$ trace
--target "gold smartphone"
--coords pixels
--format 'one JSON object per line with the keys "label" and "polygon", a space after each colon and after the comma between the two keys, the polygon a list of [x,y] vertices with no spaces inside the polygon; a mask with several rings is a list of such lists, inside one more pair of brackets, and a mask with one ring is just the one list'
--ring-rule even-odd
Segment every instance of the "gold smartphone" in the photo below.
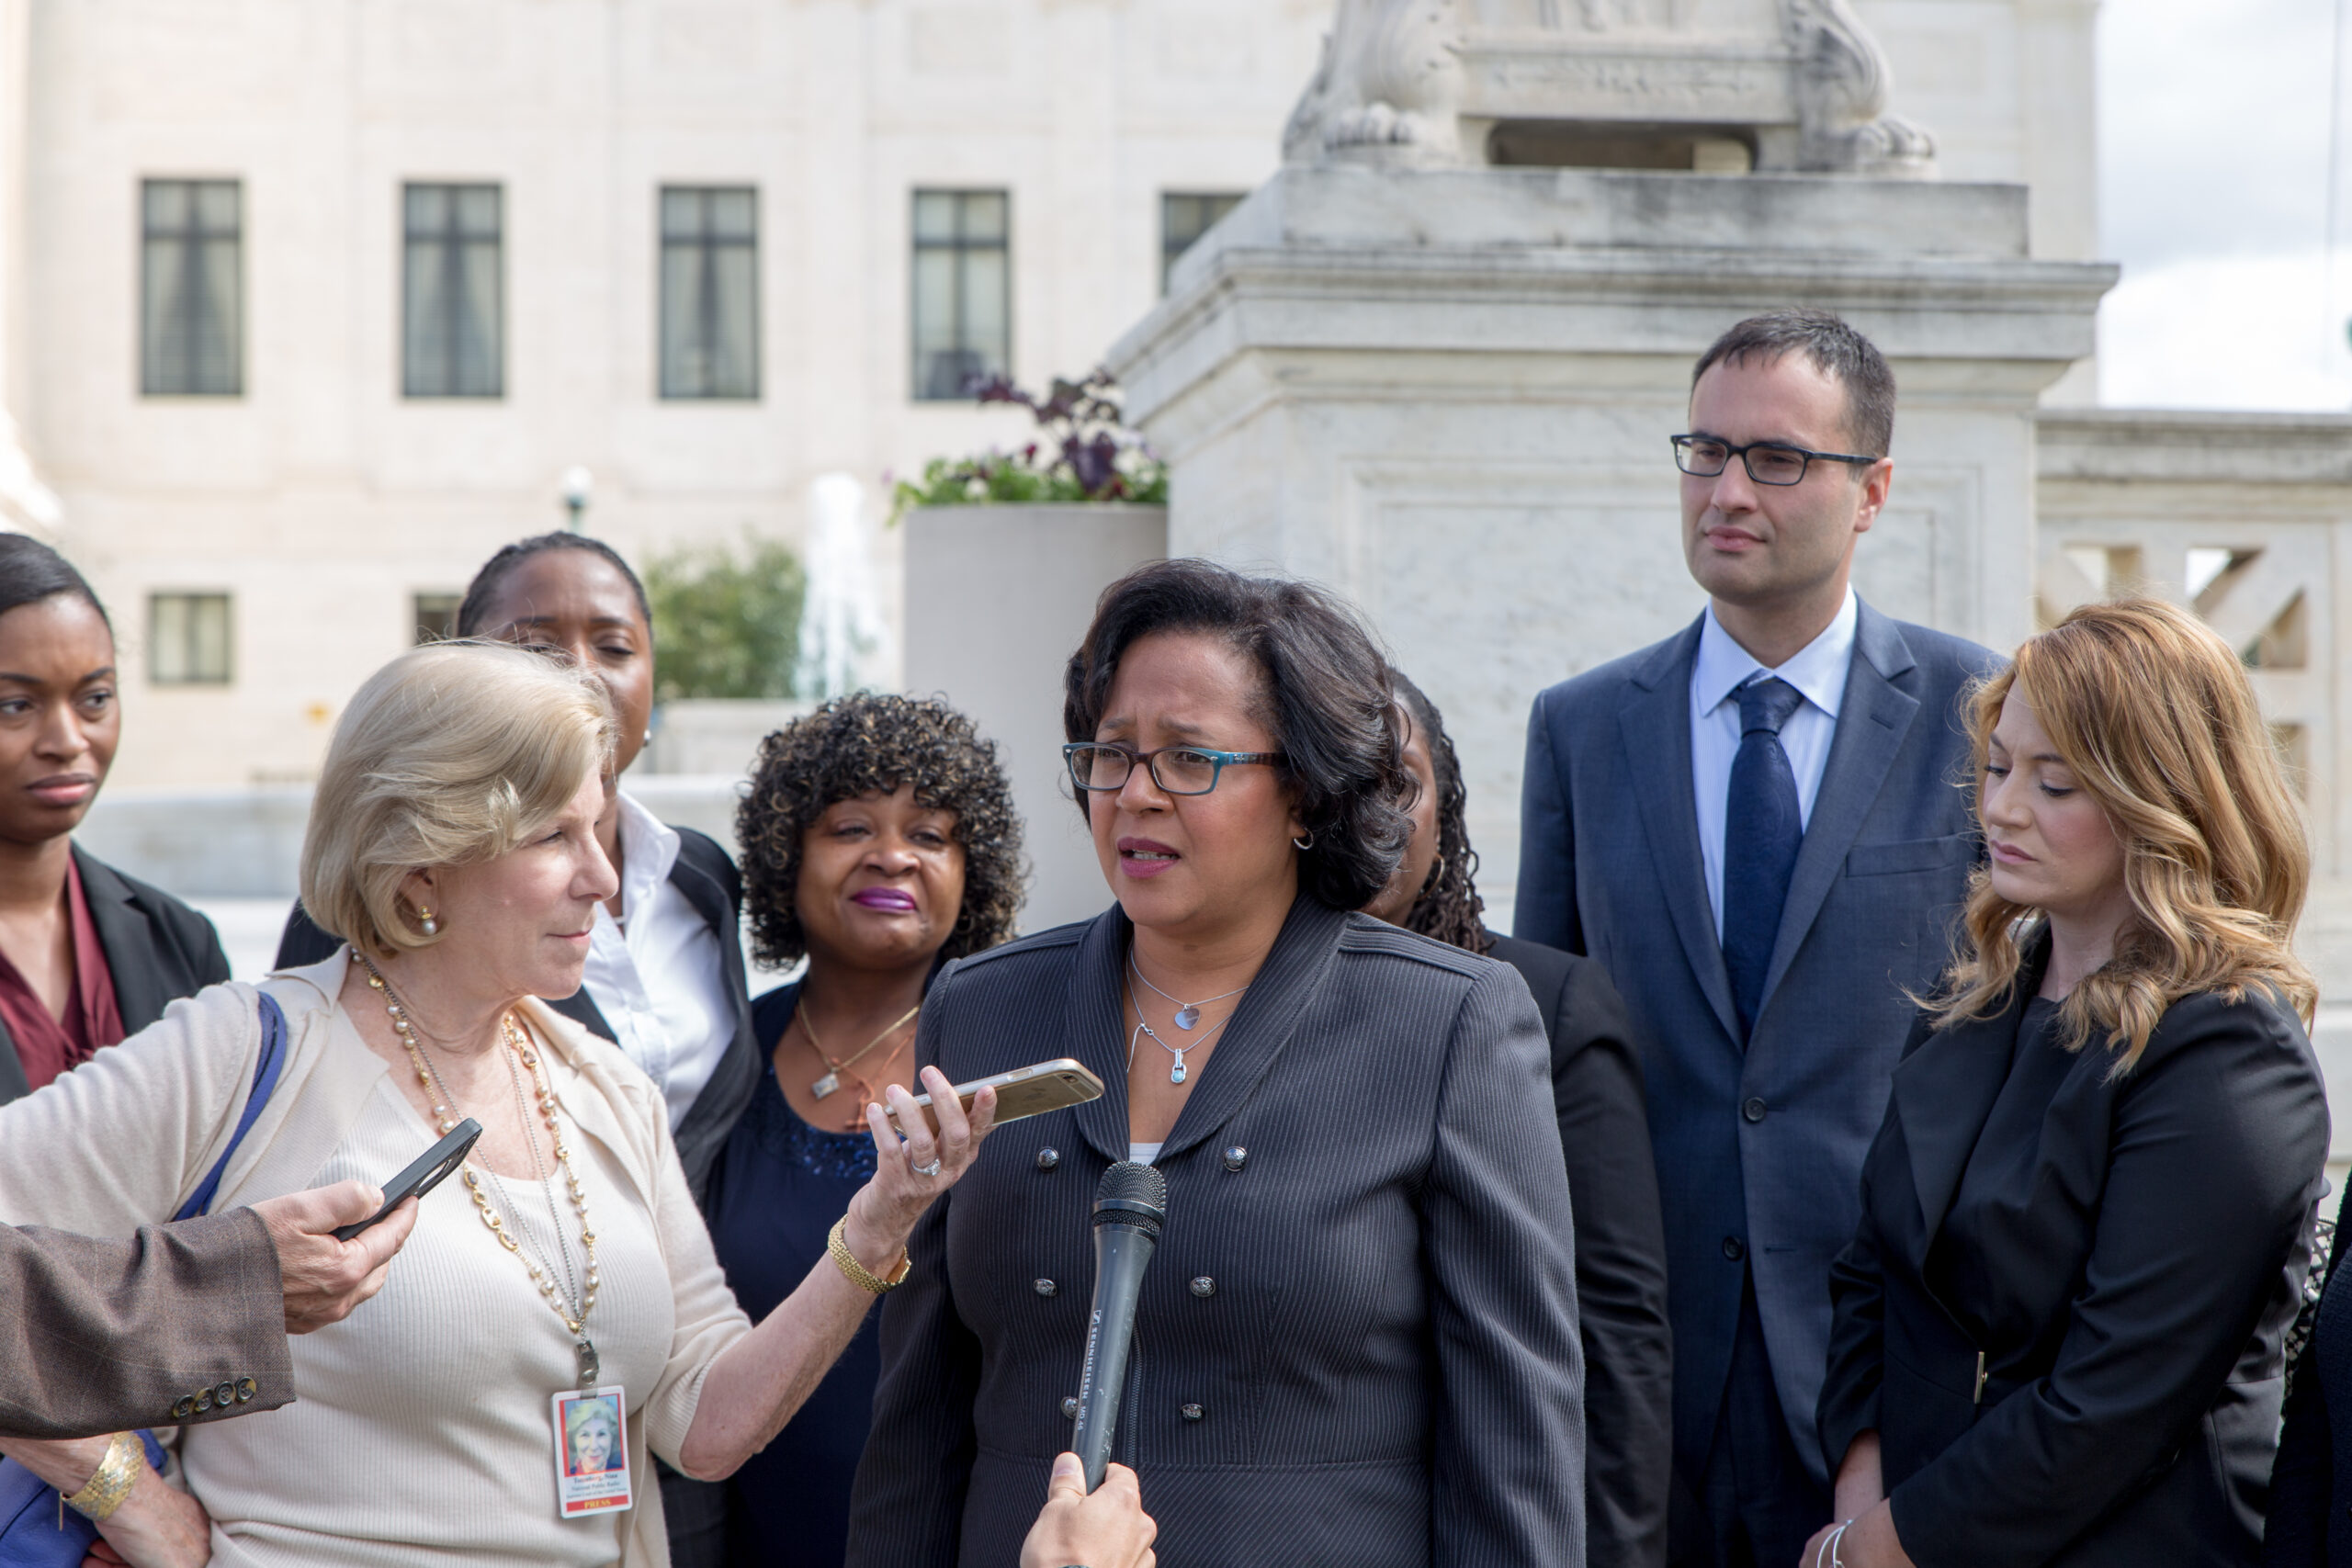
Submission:
{"label": "gold smartphone", "polygon": [[[995,1126],[1092,1100],[1105,1092],[1102,1079],[1075,1059],[1062,1058],[1039,1063],[955,1087],[961,1106],[968,1112],[979,1089],[992,1086],[998,1090]],[[937,1118],[929,1113],[933,1097],[927,1092],[915,1095],[915,1104],[924,1108],[933,1133],[937,1133]]]}

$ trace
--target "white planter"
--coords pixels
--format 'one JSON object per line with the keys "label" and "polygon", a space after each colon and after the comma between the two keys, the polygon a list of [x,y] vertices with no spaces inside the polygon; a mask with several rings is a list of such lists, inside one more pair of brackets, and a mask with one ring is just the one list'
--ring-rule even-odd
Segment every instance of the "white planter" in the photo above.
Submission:
{"label": "white planter", "polygon": [[904,636],[906,688],[914,694],[943,694],[995,742],[1023,818],[1034,876],[1021,924],[1025,932],[1091,917],[1106,907],[1110,897],[1060,760],[1063,670],[1085,631],[1101,591],[1130,570],[1167,555],[1167,513],[1164,506],[1111,505],[972,505],[916,509],[906,518]]}

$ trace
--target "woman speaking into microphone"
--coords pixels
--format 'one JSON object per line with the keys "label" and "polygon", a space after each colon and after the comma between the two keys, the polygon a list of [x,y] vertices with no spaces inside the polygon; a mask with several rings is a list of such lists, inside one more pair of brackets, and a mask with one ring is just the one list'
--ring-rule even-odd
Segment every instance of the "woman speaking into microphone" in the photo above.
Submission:
{"label": "woman speaking into microphone", "polygon": [[995,1136],[910,1238],[912,1270],[882,1321],[883,1374],[852,1505],[850,1568],[1011,1562],[1075,1410],[1092,1281],[1090,1206],[1107,1167],[1128,1157],[1156,1164],[1168,1179],[1167,1222],[1142,1288],[1113,1457],[1139,1472],[1170,1568],[1345,1562],[1355,1568],[1582,1562],[1582,1421],[1569,1198],[1552,1107],[1545,1033],[1525,987],[1509,967],[1353,913],[1385,886],[1408,838],[1409,792],[1383,656],[1351,614],[1317,589],[1182,559],[1144,568],[1107,590],[1065,680],[1070,779],[1116,903],[1098,918],[962,959],[933,983],[916,1055],[960,1082],[1051,1058],[1076,1057],[1109,1086],[1103,1097]]}

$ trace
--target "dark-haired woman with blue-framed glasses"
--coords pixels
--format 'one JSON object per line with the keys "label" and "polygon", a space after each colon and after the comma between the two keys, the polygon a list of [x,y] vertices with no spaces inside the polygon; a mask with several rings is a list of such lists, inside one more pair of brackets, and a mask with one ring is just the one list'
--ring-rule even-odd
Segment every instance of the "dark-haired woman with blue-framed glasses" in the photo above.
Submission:
{"label": "dark-haired woman with blue-framed glasses", "polygon": [[1409,834],[1408,793],[1385,659],[1351,611],[1317,589],[1183,559],[1146,567],[1108,589],[1066,678],[1069,776],[1115,903],[1100,917],[962,959],[936,978],[924,1007],[916,1055],[962,1081],[1056,1057],[1076,1057],[1106,1083],[1102,1099],[1026,1122],[995,1140],[911,1242],[912,1270],[882,1320],[883,1373],[852,1507],[850,1565],[1012,1562],[1069,1428],[1093,1278],[1089,1214],[1102,1174],[1122,1158],[1154,1162],[1169,1180],[1168,1224],[1144,1282],[1113,1455],[1144,1477],[1164,1564],[1239,1568],[1339,1562],[1363,1568],[1583,1561],[1583,1424],[1571,1220],[1542,1020],[1515,970],[1353,912],[1384,886]]}

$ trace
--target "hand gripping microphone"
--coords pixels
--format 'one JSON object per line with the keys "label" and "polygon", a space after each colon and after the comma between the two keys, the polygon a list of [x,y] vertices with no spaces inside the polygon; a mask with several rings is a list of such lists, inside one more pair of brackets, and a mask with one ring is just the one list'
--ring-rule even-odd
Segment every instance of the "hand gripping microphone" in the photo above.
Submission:
{"label": "hand gripping microphone", "polygon": [[1096,1280],[1071,1448],[1082,1460],[1085,1488],[1090,1495],[1102,1482],[1109,1460],[1130,1348],[1140,1284],[1166,1217],[1167,1183],[1164,1175],[1151,1165],[1123,1161],[1111,1166],[1100,1183],[1092,1215],[1096,1258]]}

